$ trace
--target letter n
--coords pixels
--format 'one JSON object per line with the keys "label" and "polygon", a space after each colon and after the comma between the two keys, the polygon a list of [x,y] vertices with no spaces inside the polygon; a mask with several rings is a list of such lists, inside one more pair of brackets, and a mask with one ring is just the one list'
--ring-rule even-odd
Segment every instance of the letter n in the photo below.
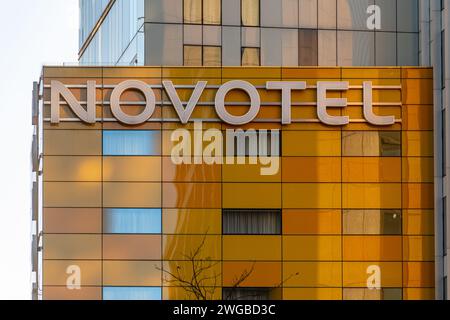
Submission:
{"label": "letter n", "polygon": [[86,110],[82,107],[81,103],[77,100],[71,91],[63,84],[59,81],[52,80],[51,83],[51,123],[60,123],[60,108],[61,104],[60,97],[62,96],[65,100],[72,111],[83,121],[87,123],[95,123],[96,109],[96,81],[87,81],[87,106]]}

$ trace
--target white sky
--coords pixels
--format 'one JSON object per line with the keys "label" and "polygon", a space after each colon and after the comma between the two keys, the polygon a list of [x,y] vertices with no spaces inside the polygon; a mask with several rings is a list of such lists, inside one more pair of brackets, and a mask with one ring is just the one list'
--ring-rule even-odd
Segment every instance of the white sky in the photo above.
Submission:
{"label": "white sky", "polygon": [[0,299],[31,299],[31,264],[30,260],[31,232],[31,180],[30,151],[32,131],[31,120],[31,93],[33,81],[39,80],[42,64],[58,64],[77,61],[78,41],[78,0],[0,0],[0,171]]}

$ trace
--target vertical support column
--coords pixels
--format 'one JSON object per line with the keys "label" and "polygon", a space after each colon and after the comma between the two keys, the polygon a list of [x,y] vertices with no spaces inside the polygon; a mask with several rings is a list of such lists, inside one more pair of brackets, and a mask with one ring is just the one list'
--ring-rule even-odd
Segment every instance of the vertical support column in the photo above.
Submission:
{"label": "vertical support column", "polygon": [[[442,73],[441,44],[441,9],[440,0],[430,0],[429,10],[426,10],[426,5],[420,16],[428,15],[430,35],[429,43],[430,57],[430,63],[434,68],[434,128],[435,136],[434,147],[435,185],[434,189],[435,197],[435,287],[435,299],[443,299],[444,256],[443,251],[443,228],[444,220],[443,203],[446,189],[445,182],[445,173],[443,169],[443,139],[442,98],[441,71]],[[426,50],[426,47],[421,49]]]}

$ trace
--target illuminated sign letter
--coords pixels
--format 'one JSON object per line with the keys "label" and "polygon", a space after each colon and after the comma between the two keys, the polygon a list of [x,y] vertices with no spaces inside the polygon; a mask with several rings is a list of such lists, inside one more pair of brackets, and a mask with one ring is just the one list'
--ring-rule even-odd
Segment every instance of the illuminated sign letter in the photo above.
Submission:
{"label": "illuminated sign letter", "polygon": [[188,102],[186,108],[184,108],[182,103],[177,93],[172,81],[163,81],[163,85],[182,123],[185,124],[187,123],[191,115],[203,92],[207,85],[207,81],[199,81],[196,85],[191,97]]}
{"label": "illuminated sign letter", "polygon": [[282,124],[291,124],[291,94],[292,90],[302,90],[306,89],[306,82],[290,82],[272,81],[268,81],[265,87],[269,90],[282,90]]}
{"label": "illuminated sign letter", "polygon": [[[260,109],[260,97],[258,92],[256,88],[251,84],[245,81],[239,80],[232,80],[222,85],[219,89],[216,95],[215,101],[215,105],[216,111],[219,117],[225,122],[232,125],[241,125],[246,124],[252,121],[257,115]],[[250,99],[250,108],[248,112],[244,115],[240,116],[234,116],[228,113],[225,107],[225,98],[229,91],[233,90],[235,89],[245,91],[249,95]]]}
{"label": "illuminated sign letter", "polygon": [[363,92],[364,98],[363,104],[364,118],[370,123],[374,125],[393,125],[395,122],[395,116],[378,116],[373,113],[372,98],[372,82],[363,82]]}
{"label": "illuminated sign letter", "polygon": [[96,81],[87,81],[87,106],[86,110],[82,107],[80,102],[78,102],[70,90],[64,85],[60,81],[52,80],[51,83],[51,123],[60,123],[60,104],[61,106],[60,96],[62,96],[66,101],[68,105],[77,116],[83,121],[89,123],[95,123],[96,107]]}
{"label": "illuminated sign letter", "polygon": [[[143,123],[147,121],[152,115],[155,109],[155,105],[156,101],[155,96],[151,88],[145,83],[141,81],[133,80],[128,80],[121,83],[115,87],[111,95],[110,104],[111,102],[111,110],[114,116],[121,122],[130,125],[134,125]],[[145,95],[146,105],[144,110],[141,114],[134,116],[129,115],[123,112],[120,105],[120,99],[124,91],[128,90],[131,89],[135,89],[139,90]]]}
{"label": "illuminated sign letter", "polygon": [[319,81],[317,84],[317,110],[318,118],[324,123],[330,125],[345,125],[349,123],[349,116],[332,116],[327,113],[327,107],[347,107],[347,99],[341,98],[326,98],[327,90],[348,90],[349,84],[348,82],[323,82]]}

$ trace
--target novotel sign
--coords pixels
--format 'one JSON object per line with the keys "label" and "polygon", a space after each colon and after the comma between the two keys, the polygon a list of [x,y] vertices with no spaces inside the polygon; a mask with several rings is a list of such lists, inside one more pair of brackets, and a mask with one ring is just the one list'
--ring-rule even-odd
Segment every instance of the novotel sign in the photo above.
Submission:
{"label": "novotel sign", "polygon": [[[261,107],[261,99],[256,87],[247,81],[239,80],[233,80],[225,83],[219,87],[215,96],[214,104],[217,115],[225,122],[232,125],[242,125],[252,122],[257,116]],[[112,114],[119,122],[130,125],[137,125],[148,121],[155,111],[156,100],[154,92],[151,86],[141,81],[135,80],[126,80],[114,87],[110,99],[110,105]],[[50,83],[51,91],[51,123],[60,123],[61,96],[70,108],[84,123],[96,123],[96,81],[87,81],[87,95],[86,108],[79,102],[68,88],[62,82],[54,80]],[[316,86],[317,90],[317,114],[319,121],[327,125],[340,126],[348,124],[350,120],[348,116],[335,116],[328,113],[328,108],[344,108],[348,104],[346,98],[327,98],[327,91],[342,91],[349,90],[349,83],[344,81],[318,81]],[[162,84],[180,120],[184,125],[188,122],[207,85],[207,81],[198,81],[187,104],[182,102],[172,81],[163,81]],[[291,99],[293,91],[306,90],[307,84],[303,81],[266,81],[265,90],[277,90],[281,92],[281,124],[288,124],[292,123],[291,114]],[[382,116],[374,114],[372,99],[372,82],[367,81],[362,84],[363,96],[362,108],[365,120],[372,125],[385,126],[395,124],[395,116]],[[244,92],[248,95],[250,102],[249,109],[244,115],[238,116],[229,113],[226,108],[225,98],[231,90],[239,90]],[[128,90],[136,90],[141,92],[145,98],[144,107],[141,113],[137,115],[130,115],[124,112],[121,106],[121,95]]]}

